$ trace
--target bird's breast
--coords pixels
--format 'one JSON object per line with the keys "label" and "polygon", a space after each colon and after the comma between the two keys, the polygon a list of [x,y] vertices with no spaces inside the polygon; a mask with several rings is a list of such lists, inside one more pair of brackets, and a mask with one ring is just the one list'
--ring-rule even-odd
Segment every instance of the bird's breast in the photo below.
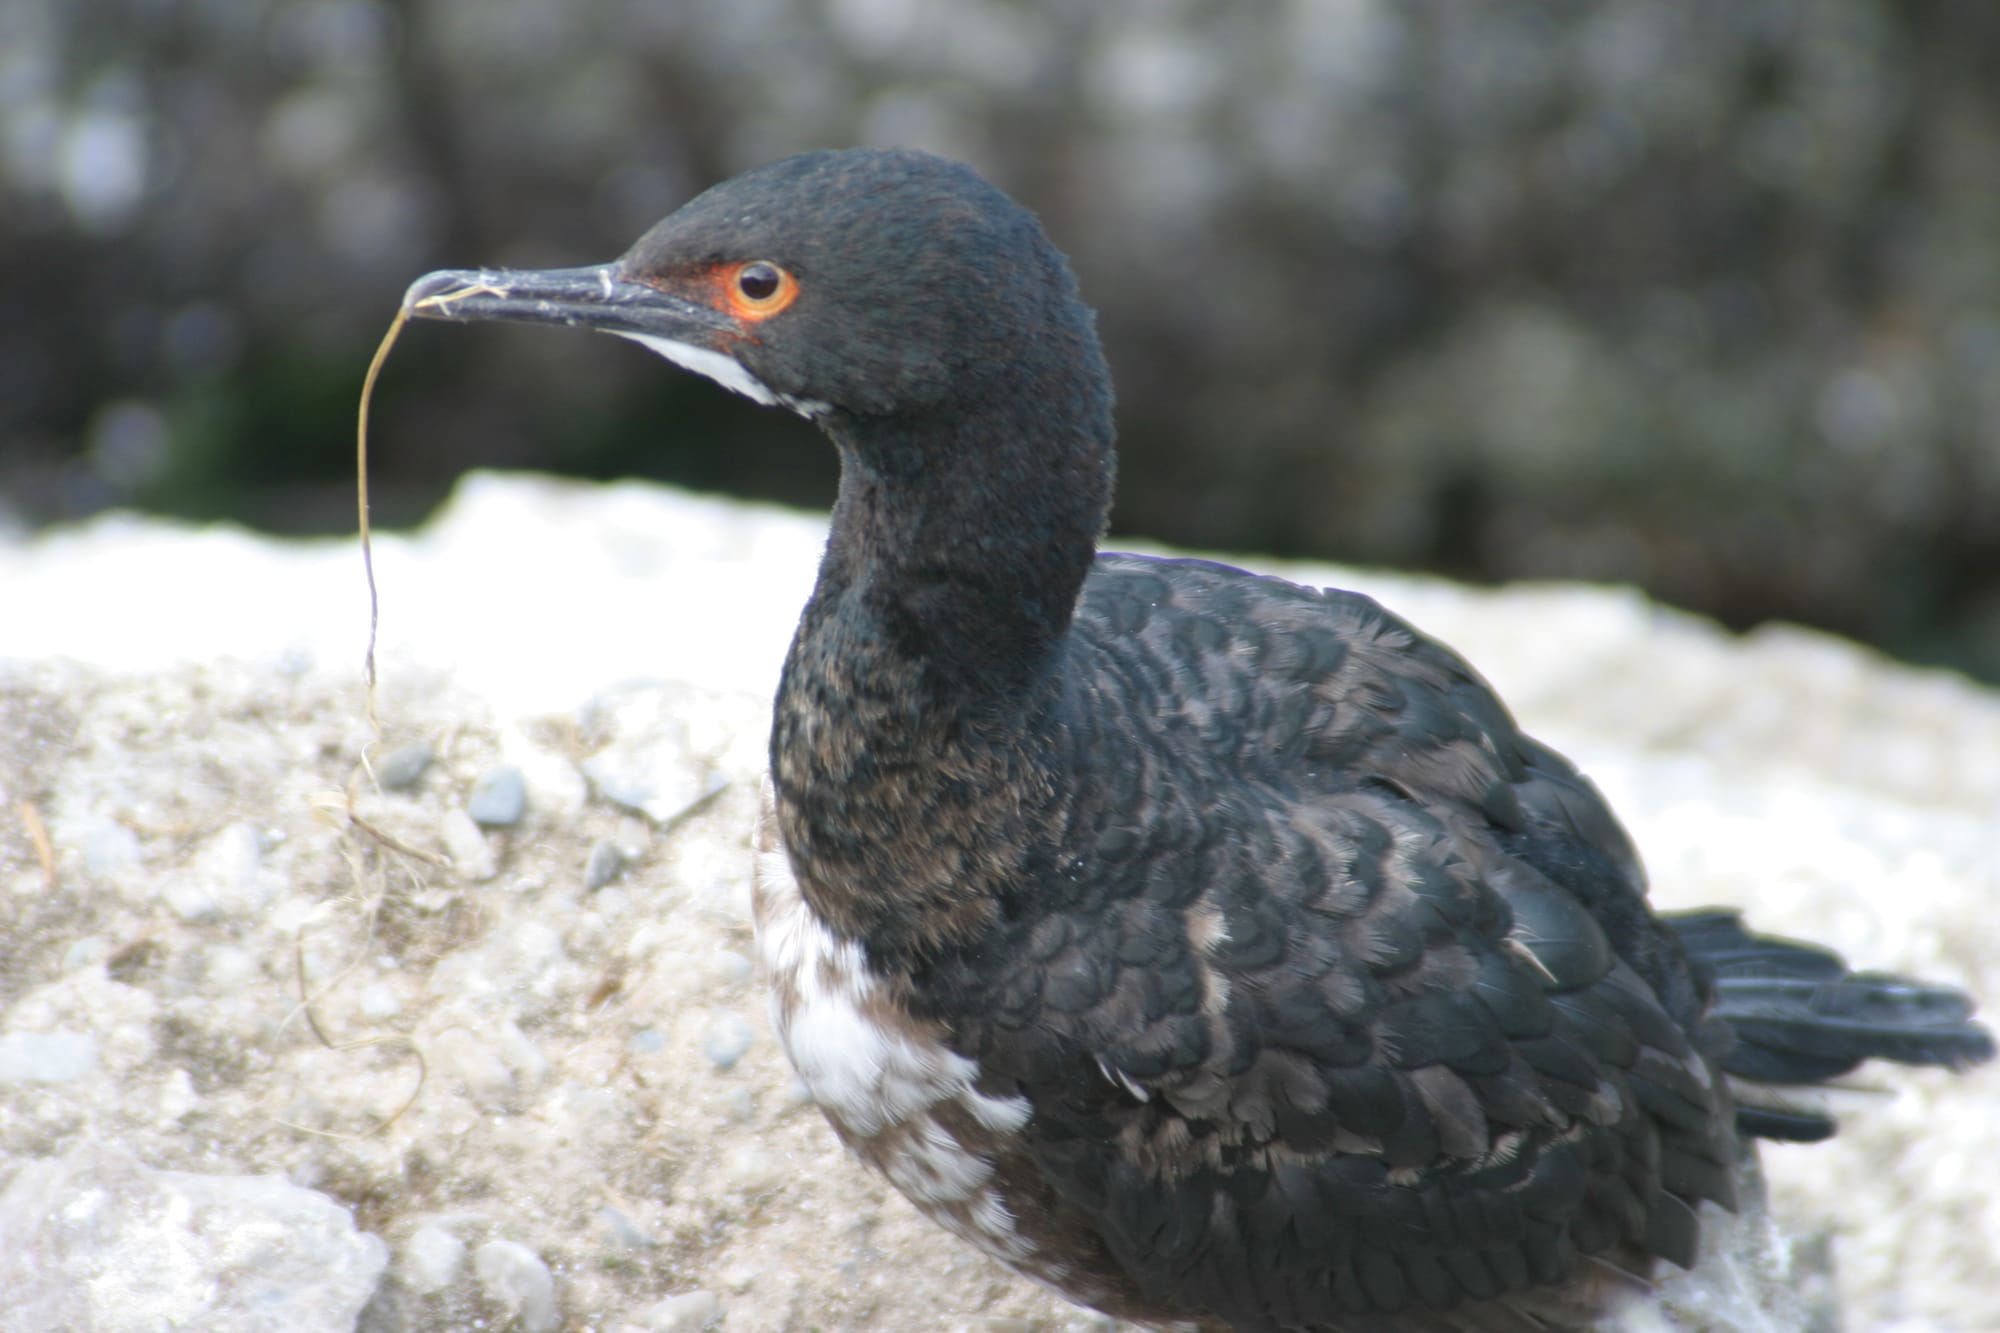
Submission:
{"label": "bird's breast", "polygon": [[888,984],[871,968],[864,945],[840,935],[816,915],[799,889],[770,812],[769,792],[761,826],[752,895],[757,947],[769,981],[775,1029],[802,1082],[843,1140],[928,1214],[999,1259],[1018,1265],[1031,1258],[1031,1245],[1021,1234],[995,1180],[995,1162],[1031,1115],[1026,1098],[980,1092],[977,1064],[949,1049],[936,1027],[916,1018],[897,1003]]}

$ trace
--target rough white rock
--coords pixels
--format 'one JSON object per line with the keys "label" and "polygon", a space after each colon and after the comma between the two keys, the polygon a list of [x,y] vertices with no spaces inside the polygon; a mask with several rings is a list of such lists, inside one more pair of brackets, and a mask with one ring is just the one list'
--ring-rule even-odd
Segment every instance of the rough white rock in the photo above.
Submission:
{"label": "rough white rock", "polygon": [[265,834],[249,821],[237,821],[217,832],[200,852],[190,875],[171,877],[162,890],[168,905],[187,922],[249,915],[265,908],[285,887],[282,878],[265,863]]}
{"label": "rough white rock", "polygon": [[[777,671],[824,542],[824,520],[627,485],[587,486],[479,476],[418,535],[378,535],[382,737],[372,737],[361,679],[367,603],[352,542],[283,542],[121,517],[0,545],[0,910],[0,1038],[89,1034],[97,1056],[62,1082],[14,1081],[0,1092],[0,1187],[87,1209],[87,1180],[32,1174],[79,1143],[104,1144],[157,1167],[228,1177],[282,1174],[356,1208],[398,1248],[365,1318],[369,1333],[501,1325],[515,1307],[485,1289],[469,1256],[494,1240],[524,1246],[552,1278],[556,1314],[576,1327],[650,1326],[666,1292],[719,1297],[730,1333],[898,1328],[1084,1330],[1108,1326],[1003,1273],[933,1226],[843,1155],[769,1040],[747,958],[747,844]],[[2000,1003],[2000,698],[1946,675],[1910,671],[1823,636],[1778,629],[1738,639],[1621,591],[1557,586],[1474,592],[1431,581],[1313,568],[1294,576],[1362,588],[1468,654],[1534,731],[1583,763],[1613,799],[1647,857],[1664,904],[1742,904],[1763,928],[1829,942],[1859,962],[1956,981]],[[1834,1144],[1765,1152],[1776,1218],[1788,1233],[1831,1245],[1847,1326],[1972,1329],[1992,1306],[1991,1241],[2000,1226],[2000,1075],[1880,1074],[1893,1096],[1857,1097]],[[635,773],[721,795],[688,817],[671,790],[642,816],[563,789],[590,757],[622,748]],[[234,827],[256,831],[247,901],[280,880],[264,903],[190,920],[162,906],[164,886],[229,867]],[[529,817],[513,832],[484,835],[458,805],[476,775],[506,762],[528,776]],[[424,741],[432,768],[405,790],[376,792],[358,777],[360,757]],[[744,1015],[758,1035],[724,1074],[703,1048],[715,1015]],[[93,1298],[85,1280],[58,1265],[33,1288],[62,1310]],[[54,847],[54,883],[12,813],[22,799],[38,808]],[[454,814],[491,880],[473,881],[443,858]],[[589,893],[583,869],[600,841],[627,854],[618,879]],[[1720,1271],[1679,1295],[1691,1311],[1735,1281]],[[1745,1223],[1749,1277],[1771,1254]],[[208,1282],[234,1271],[211,1249]]]}
{"label": "rough white rock", "polygon": [[97,1333],[150,1333],[161,1328],[198,1328],[218,1333],[254,1333],[281,1328],[306,1333],[352,1329],[387,1263],[387,1247],[378,1237],[357,1231],[348,1210],[336,1200],[273,1176],[210,1175],[148,1168],[119,1148],[86,1144],[61,1157],[19,1164],[0,1200],[0,1331],[13,1333],[85,1327]]}
{"label": "rough white rock", "polygon": [[526,1333],[551,1333],[559,1323],[553,1274],[534,1251],[514,1241],[494,1240],[481,1244],[473,1254],[473,1267],[484,1294]]}
{"label": "rough white rock", "polygon": [[582,762],[582,770],[594,790],[605,799],[661,824],[677,818],[714,790],[718,781],[711,756],[701,744],[703,700],[689,691],[653,682],[632,682],[593,697],[580,711],[579,728],[588,736],[608,737],[608,742]]}

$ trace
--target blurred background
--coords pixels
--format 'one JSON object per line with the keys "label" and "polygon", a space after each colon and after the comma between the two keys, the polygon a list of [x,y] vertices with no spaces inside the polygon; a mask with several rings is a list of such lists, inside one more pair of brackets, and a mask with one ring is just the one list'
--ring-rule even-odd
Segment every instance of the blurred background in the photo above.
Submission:
{"label": "blurred background", "polygon": [[[1123,462],[1116,530],[1186,545],[1394,565],[1480,581],[1552,576],[1628,582],[1737,626],[1791,618],[2000,680],[2000,8],[1986,0],[1639,0],[1494,6],[1439,0],[268,0],[0,0],[0,523],[35,526],[121,505],[299,533],[352,529],[353,409],[362,371],[407,282],[434,266],[571,265],[613,257],[656,218],[714,179],[807,146],[913,144],[967,159],[1039,211],[1082,275],[1119,378]],[[377,398],[372,478],[379,523],[416,523],[470,466],[654,477],[697,488],[823,506],[835,484],[831,453],[804,423],[756,409],[613,339],[415,326],[404,337]]]}

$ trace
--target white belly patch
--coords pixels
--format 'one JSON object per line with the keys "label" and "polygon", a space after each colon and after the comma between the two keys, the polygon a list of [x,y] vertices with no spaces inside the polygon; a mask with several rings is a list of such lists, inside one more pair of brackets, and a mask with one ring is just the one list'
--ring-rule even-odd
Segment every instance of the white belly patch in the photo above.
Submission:
{"label": "white belly patch", "polygon": [[767,786],[766,815],[759,832],[753,895],[757,948],[771,985],[773,1018],[778,1036],[802,1081],[845,1142],[932,1218],[1003,1262],[1019,1265],[1033,1251],[993,1183],[993,1162],[950,1130],[950,1122],[970,1120],[989,1135],[1018,1132],[1031,1115],[1026,1098],[987,1096],[976,1089],[977,1067],[895,1010],[859,943],[836,936],[811,910],[799,890],[771,818]]}

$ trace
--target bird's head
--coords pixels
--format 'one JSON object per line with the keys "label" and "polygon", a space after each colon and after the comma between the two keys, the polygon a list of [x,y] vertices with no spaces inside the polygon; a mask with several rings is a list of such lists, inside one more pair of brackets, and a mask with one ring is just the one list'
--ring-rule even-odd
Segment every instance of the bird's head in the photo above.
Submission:
{"label": "bird's head", "polygon": [[998,395],[1068,391],[1097,399],[1108,422],[1109,391],[1090,313],[1078,298],[1070,268],[1031,214],[962,165],[917,152],[849,150],[806,153],[745,173],[709,189],[653,227],[615,262],[569,269],[446,271],[427,275],[411,287],[404,303],[414,317],[568,324],[620,334],[759,402],[786,405],[809,417],[859,420],[984,410]]}

